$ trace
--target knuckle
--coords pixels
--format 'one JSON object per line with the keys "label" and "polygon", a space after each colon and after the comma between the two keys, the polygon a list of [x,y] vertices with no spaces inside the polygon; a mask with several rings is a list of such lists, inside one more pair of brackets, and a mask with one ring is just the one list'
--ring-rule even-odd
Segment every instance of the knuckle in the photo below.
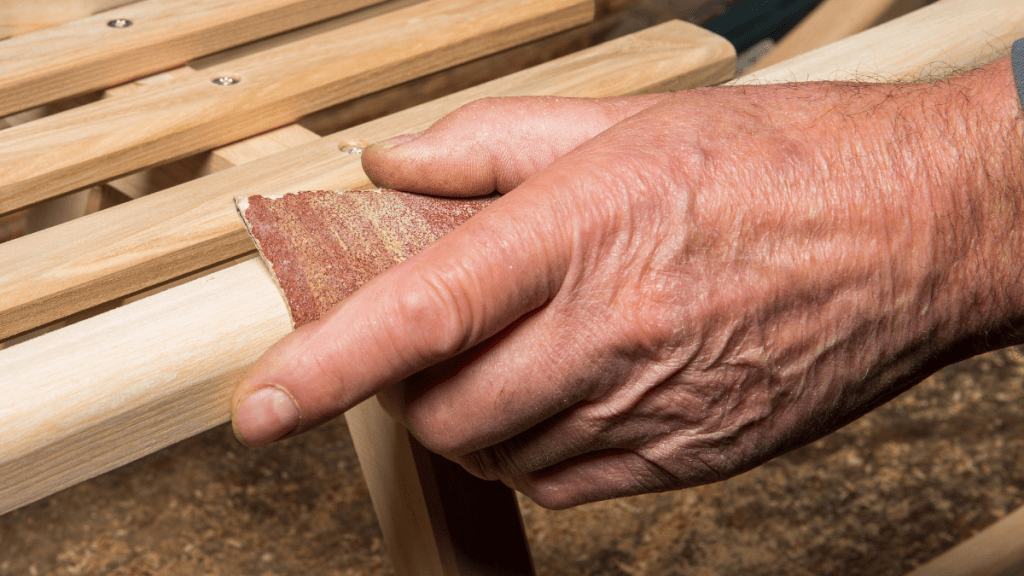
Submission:
{"label": "knuckle", "polygon": [[410,359],[417,365],[428,365],[455,355],[467,346],[472,322],[466,291],[459,286],[458,280],[452,281],[436,272],[428,272],[420,275],[418,281],[411,285],[406,285],[393,296],[390,314],[399,321],[405,332],[402,342],[412,345],[399,347],[398,352],[415,353],[419,357]]}

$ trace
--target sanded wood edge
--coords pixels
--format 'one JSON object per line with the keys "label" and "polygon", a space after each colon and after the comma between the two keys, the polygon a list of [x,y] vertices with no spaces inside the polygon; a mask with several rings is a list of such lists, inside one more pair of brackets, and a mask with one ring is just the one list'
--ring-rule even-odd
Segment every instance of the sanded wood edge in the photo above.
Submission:
{"label": "sanded wood edge", "polygon": [[232,199],[241,193],[274,195],[301,189],[349,189],[369,186],[356,157],[341,153],[339,146],[368,143],[402,133],[421,130],[458,106],[484,96],[557,95],[592,97],[641,93],[718,82],[730,77],[734,69],[735,55],[728,41],[690,24],[671,22],[567,56],[479,86],[334,134],[298,148],[279,153],[242,168],[233,168],[13,241],[0,245],[0,339],[7,338],[76,313],[232,258],[251,250],[252,245],[233,209]]}
{"label": "sanded wood edge", "polygon": [[[58,26],[46,28],[0,42],[0,117],[59,99],[102,89],[179,65],[192,59],[362,8],[383,0],[264,0],[257,2],[239,2],[232,0],[144,0]],[[113,27],[107,24],[116,18],[130,23],[125,28]]]}
{"label": "sanded wood edge", "polygon": [[1024,508],[1019,508],[972,537],[958,544],[951,549],[909,573],[906,576],[1011,576],[1024,574]]}
{"label": "sanded wood edge", "polygon": [[[285,306],[263,263],[255,259],[21,344],[0,351],[0,391],[7,400],[0,409],[0,426],[6,431],[0,441],[0,512],[8,511],[228,420],[231,389],[261,352],[292,329]],[[245,300],[244,313],[240,313],[239,300]]]}

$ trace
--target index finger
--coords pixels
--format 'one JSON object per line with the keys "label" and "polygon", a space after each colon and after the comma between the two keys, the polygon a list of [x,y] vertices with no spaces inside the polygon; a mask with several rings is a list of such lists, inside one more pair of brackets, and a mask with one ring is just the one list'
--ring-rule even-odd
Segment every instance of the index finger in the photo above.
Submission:
{"label": "index finger", "polygon": [[254,366],[236,390],[232,404],[236,435],[246,444],[261,445],[312,428],[406,377],[480,343],[525,314],[543,305],[556,293],[565,274],[566,246],[570,246],[557,223],[562,220],[550,200],[553,195],[526,186],[502,198],[426,249],[368,282],[322,319],[302,327],[273,346]]}

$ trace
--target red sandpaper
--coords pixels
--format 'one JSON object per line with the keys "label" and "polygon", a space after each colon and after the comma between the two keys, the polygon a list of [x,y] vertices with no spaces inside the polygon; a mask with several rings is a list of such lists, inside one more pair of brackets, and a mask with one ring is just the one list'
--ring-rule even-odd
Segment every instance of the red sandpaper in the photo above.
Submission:
{"label": "red sandpaper", "polygon": [[277,197],[252,196],[236,199],[236,205],[265,262],[271,270],[289,306],[293,324],[297,327],[317,319],[375,275],[419,252],[428,245],[453,229],[491,202],[495,198],[453,199],[431,197],[389,190],[357,191],[321,191],[300,192]]}

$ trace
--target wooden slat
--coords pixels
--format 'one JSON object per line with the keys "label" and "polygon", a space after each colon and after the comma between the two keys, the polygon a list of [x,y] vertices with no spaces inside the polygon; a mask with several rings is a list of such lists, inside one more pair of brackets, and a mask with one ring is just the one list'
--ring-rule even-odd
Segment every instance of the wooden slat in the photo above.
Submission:
{"label": "wooden slat", "polygon": [[77,312],[228,259],[250,250],[252,245],[230,201],[237,194],[277,194],[300,189],[358,188],[368,185],[357,158],[340,152],[339,145],[379,140],[406,131],[419,131],[460,105],[487,95],[542,94],[625,94],[656,91],[717,82],[729,77],[734,67],[732,45],[695,26],[675,22],[625,38],[329,136],[317,142],[273,156],[245,169],[230,169],[0,246],[0,340]]}
{"label": "wooden slat", "polygon": [[1024,508],[1020,508],[972,537],[958,544],[948,551],[907,574],[907,576],[1018,576],[1024,573]]}
{"label": "wooden slat", "polygon": [[769,53],[749,68],[748,72],[759,70],[857,33],[926,5],[929,0],[825,0],[807,15],[794,29],[787,33]]}
{"label": "wooden slat", "polygon": [[[160,89],[96,102],[0,132],[0,155],[5,161],[0,173],[0,214],[79,188],[157,164],[217,147],[297,120],[304,114],[592,20],[593,0],[433,0],[224,64],[200,77],[187,77],[170,81]],[[220,76],[240,79],[238,84],[220,87],[209,80]]]}
{"label": "wooden slat", "polygon": [[889,22],[737,79],[732,83],[743,84],[820,80],[879,81],[886,79],[907,80],[970,68],[1008,54],[1011,43],[1024,34],[1024,4],[1016,0],[940,0],[933,4]]}
{"label": "wooden slat", "polygon": [[[0,351],[0,394],[7,399],[0,418],[0,512],[11,509],[227,420],[227,398],[241,371],[271,342],[291,330],[287,314],[279,293],[260,262],[251,262],[220,272],[38,338]],[[332,171],[333,184],[355,188],[366,181],[354,157],[340,157],[347,168],[337,171],[339,141],[357,134],[373,137],[417,129],[467,100],[485,95],[554,94],[595,97],[651,90],[684,83],[678,79],[694,68],[698,77],[707,78],[706,67],[731,63],[731,47],[723,40],[687,23],[672,23],[599,46],[419,108],[419,112],[393,116],[331,138],[202,179],[218,183],[207,199],[191,199],[217,209],[191,214],[196,218],[223,222],[204,233],[189,255],[209,258],[214,235],[226,233],[238,237],[218,249],[216,259],[253,248],[234,210],[231,198],[241,190],[250,194],[274,191],[261,180],[276,179],[276,190],[292,189],[287,172],[311,162],[313,167],[297,177],[294,183],[315,182],[317,170]],[[34,235],[69,239],[63,246],[74,249],[73,231],[81,223],[160,196],[172,198],[181,195],[160,193]],[[247,320],[219,322],[217,316],[242,311],[234,299],[245,297],[244,314],[260,324],[254,325]],[[186,242],[186,237],[163,237],[157,244]],[[62,273],[37,279],[40,289]],[[107,230],[112,233],[124,219],[116,216]],[[713,48],[700,46],[712,38],[719,43]],[[161,343],[158,338],[173,338],[182,343]],[[218,346],[242,346],[218,353]],[[135,247],[144,252],[153,248],[141,243]],[[185,255],[162,260],[168,265]],[[143,335],[147,328],[160,336]],[[106,253],[115,259],[130,256]]]}
{"label": "wooden slat", "polygon": [[[102,89],[179,65],[198,57],[365,7],[382,0],[146,0],[61,25],[47,28],[0,42],[0,117],[55,100]],[[127,28],[112,28],[106,24],[114,18],[128,19],[133,23]]]}
{"label": "wooden slat", "polygon": [[126,4],[129,4],[138,0],[4,0],[0,5],[0,39],[22,34],[46,27],[53,26],[88,16]]}

